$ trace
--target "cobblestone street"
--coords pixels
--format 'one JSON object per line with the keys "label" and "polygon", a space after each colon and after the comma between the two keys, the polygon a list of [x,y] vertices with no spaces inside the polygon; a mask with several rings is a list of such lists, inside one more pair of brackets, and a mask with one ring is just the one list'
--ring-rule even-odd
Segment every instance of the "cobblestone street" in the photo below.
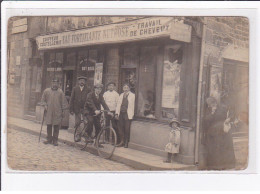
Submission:
{"label": "cobblestone street", "polygon": [[104,159],[86,152],[82,151],[77,148],[72,147],[65,144],[59,143],[59,146],[56,147],[52,145],[44,145],[42,142],[38,143],[38,138],[37,136],[22,132],[9,128],[7,137],[8,137],[7,153],[8,157],[8,164],[10,169],[17,170],[40,171],[125,171],[134,170],[134,169],[126,165],[109,160]]}

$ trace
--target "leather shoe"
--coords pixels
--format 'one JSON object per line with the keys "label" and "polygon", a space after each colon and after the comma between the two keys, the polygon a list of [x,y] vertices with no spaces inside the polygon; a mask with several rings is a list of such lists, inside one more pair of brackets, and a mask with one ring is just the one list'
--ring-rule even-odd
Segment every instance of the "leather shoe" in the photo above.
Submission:
{"label": "leather shoe", "polygon": [[56,142],[53,143],[54,146],[58,146],[58,143]]}
{"label": "leather shoe", "polygon": [[52,142],[47,140],[47,141],[42,142],[45,144],[52,144]]}

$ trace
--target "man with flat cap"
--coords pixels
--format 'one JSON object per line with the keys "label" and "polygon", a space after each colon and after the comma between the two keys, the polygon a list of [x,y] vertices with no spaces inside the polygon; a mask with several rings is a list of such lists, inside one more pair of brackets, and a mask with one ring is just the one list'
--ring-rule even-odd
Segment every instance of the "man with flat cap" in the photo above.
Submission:
{"label": "man with flat cap", "polygon": [[94,87],[94,91],[88,93],[85,105],[85,110],[88,122],[87,125],[87,134],[90,138],[91,137],[93,130],[93,123],[95,127],[95,138],[97,137],[101,129],[101,125],[100,121],[101,117],[101,105],[103,106],[104,110],[110,111],[101,93],[103,88],[103,84],[95,84]]}
{"label": "man with flat cap", "polygon": [[[44,141],[44,144],[52,144],[52,142],[54,146],[58,146],[58,139],[59,131],[62,119],[64,116],[64,110],[68,109],[68,105],[67,101],[63,92],[59,87],[59,81],[56,77],[52,80],[52,84],[51,88],[47,88],[43,93],[42,98],[42,104],[45,106],[46,114],[45,120],[47,125],[47,141]],[[54,130],[51,129],[54,128]]]}
{"label": "man with flat cap", "polygon": [[76,79],[78,79],[78,85],[73,88],[69,104],[70,113],[73,114],[71,115],[75,114],[75,126],[76,126],[80,123],[81,119],[81,116],[84,117],[84,107],[87,96],[87,95],[90,91],[90,90],[86,85],[87,77],[81,76],[80,76]]}

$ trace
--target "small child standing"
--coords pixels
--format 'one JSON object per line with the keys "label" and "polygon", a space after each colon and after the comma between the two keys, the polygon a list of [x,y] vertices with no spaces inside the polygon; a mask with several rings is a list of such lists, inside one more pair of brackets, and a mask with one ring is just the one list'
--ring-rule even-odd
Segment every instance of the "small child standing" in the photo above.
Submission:
{"label": "small child standing", "polygon": [[163,162],[170,163],[172,162],[172,158],[173,154],[179,153],[180,141],[180,125],[179,121],[174,118],[173,118],[170,123],[169,125],[171,128],[169,136],[169,141],[165,147],[165,151],[169,154],[167,154],[167,159]]}

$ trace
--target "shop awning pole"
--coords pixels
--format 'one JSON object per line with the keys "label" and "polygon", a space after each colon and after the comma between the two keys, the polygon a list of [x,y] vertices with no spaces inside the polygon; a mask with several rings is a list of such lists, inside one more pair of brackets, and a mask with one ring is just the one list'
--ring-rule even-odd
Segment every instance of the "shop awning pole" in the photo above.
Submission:
{"label": "shop awning pole", "polygon": [[205,46],[205,34],[206,30],[205,25],[206,27],[205,20],[203,17],[203,30],[202,34],[201,51],[200,61],[199,78],[198,86],[197,101],[197,116],[196,123],[195,146],[195,164],[198,164],[199,162],[199,148],[200,136],[201,118],[201,105],[202,93],[203,75],[204,58]]}

